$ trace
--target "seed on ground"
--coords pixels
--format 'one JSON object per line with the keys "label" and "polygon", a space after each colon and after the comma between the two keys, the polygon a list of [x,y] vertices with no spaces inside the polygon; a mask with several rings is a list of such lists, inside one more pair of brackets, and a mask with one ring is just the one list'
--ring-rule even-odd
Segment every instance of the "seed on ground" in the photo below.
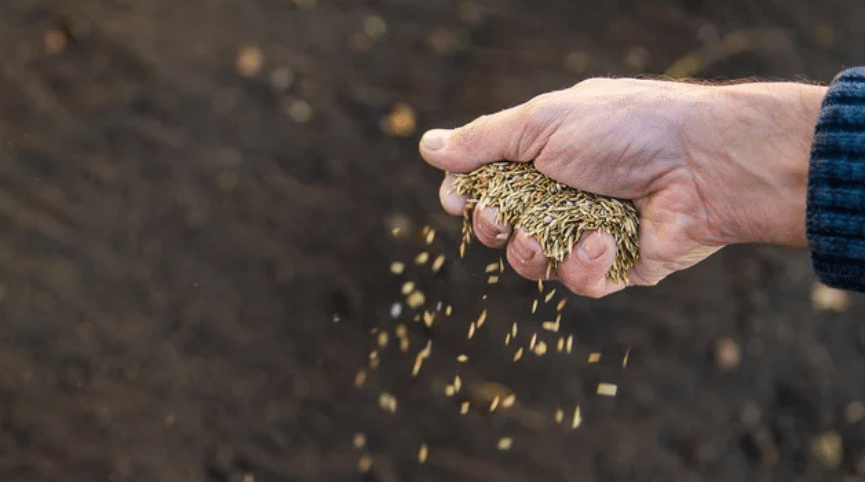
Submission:
{"label": "seed on ground", "polygon": [[353,440],[353,446],[357,449],[361,449],[365,447],[366,445],[366,437],[364,433],[360,432],[359,432],[354,435]]}
{"label": "seed on ground", "polygon": [[485,273],[490,273],[494,272],[498,270],[499,264],[496,262],[495,262],[488,264],[485,268]]}
{"label": "seed on ground", "polygon": [[429,257],[429,253],[425,251],[423,251],[416,256],[415,260],[415,264],[420,265],[424,264],[428,261]]}
{"label": "seed on ground", "polygon": [[426,444],[422,443],[419,448],[418,455],[418,461],[421,463],[425,463],[427,459],[428,455],[428,448]]}
{"label": "seed on ground", "polygon": [[612,397],[616,395],[617,391],[617,384],[602,382],[598,384],[597,391],[598,395],[608,396]]}
{"label": "seed on ground", "polygon": [[506,451],[511,449],[513,442],[512,438],[510,437],[503,437],[498,440],[497,446],[498,450],[502,451]]}
{"label": "seed on ground", "polygon": [[461,363],[464,363],[468,361],[468,356],[464,354],[461,354],[457,356],[457,361]]}
{"label": "seed on ground", "polygon": [[588,362],[589,364],[593,364],[598,363],[601,357],[601,353],[599,352],[593,352],[589,354],[588,358]]}
{"label": "seed on ground", "polygon": [[405,268],[405,264],[401,262],[397,261],[395,261],[391,263],[390,268],[390,272],[396,275],[399,275],[403,273]]}
{"label": "seed on ground", "polygon": [[363,454],[360,458],[358,462],[358,471],[362,473],[370,472],[373,464],[373,460],[371,456],[367,454]]}

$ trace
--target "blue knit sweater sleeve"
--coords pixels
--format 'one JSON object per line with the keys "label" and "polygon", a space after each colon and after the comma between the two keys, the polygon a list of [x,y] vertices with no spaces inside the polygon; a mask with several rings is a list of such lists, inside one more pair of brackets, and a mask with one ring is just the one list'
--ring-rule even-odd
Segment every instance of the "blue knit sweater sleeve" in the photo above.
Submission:
{"label": "blue knit sweater sleeve", "polygon": [[812,147],[808,178],[806,227],[813,265],[820,280],[830,286],[850,290],[865,291],[865,67],[847,69],[834,78],[823,102]]}

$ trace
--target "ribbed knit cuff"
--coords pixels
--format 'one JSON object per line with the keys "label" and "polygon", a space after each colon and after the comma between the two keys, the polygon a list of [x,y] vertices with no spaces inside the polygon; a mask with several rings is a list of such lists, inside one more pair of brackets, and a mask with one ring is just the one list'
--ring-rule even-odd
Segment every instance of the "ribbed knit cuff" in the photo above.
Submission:
{"label": "ribbed knit cuff", "polygon": [[814,268],[820,280],[827,285],[850,290],[865,291],[865,67],[847,69],[834,78],[828,89],[817,124],[811,154],[807,195],[807,233]]}

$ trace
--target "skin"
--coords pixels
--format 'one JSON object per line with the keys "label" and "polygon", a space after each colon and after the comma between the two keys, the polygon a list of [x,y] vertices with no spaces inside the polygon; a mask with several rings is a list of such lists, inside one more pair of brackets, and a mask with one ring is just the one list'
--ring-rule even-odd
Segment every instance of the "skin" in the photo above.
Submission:
{"label": "skin", "polygon": [[[692,266],[728,244],[754,242],[805,247],[805,201],[810,147],[826,87],[788,82],[743,83],[732,85],[711,85],[652,80],[592,78],[567,89],[543,94],[515,107],[480,118],[453,130],[433,129],[421,139],[420,153],[429,164],[447,172],[439,194],[445,211],[461,216],[467,201],[452,191],[453,173],[463,173],[497,160],[535,161],[536,167],[551,178],[585,191],[633,200],[641,215],[641,257],[630,272],[628,284],[614,284],[605,277],[615,257],[615,241],[606,233],[586,233],[558,268],[558,278],[571,292],[590,297],[602,297],[631,285],[654,285],[673,272]],[[494,207],[474,212],[474,228],[480,242],[492,248],[505,247],[508,261],[519,274],[530,279],[544,279],[546,259],[537,241],[504,225],[496,225]]]}

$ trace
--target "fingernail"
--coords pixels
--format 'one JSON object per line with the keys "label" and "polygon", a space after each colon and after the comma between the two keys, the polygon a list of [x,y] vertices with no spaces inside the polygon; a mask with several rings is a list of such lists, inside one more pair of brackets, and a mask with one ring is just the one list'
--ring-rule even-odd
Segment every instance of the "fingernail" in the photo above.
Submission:
{"label": "fingernail", "polygon": [[434,129],[425,133],[421,141],[423,147],[427,150],[433,151],[442,149],[445,144],[445,136],[447,131],[440,129]]}
{"label": "fingernail", "polygon": [[606,243],[604,243],[601,235],[596,232],[592,232],[583,239],[579,244],[578,250],[580,257],[588,261],[592,261],[601,257],[606,249]]}
{"label": "fingernail", "polygon": [[528,261],[534,257],[535,253],[533,249],[527,245],[528,237],[524,233],[520,236],[516,237],[513,241],[513,245],[515,253],[517,254],[522,261]]}

